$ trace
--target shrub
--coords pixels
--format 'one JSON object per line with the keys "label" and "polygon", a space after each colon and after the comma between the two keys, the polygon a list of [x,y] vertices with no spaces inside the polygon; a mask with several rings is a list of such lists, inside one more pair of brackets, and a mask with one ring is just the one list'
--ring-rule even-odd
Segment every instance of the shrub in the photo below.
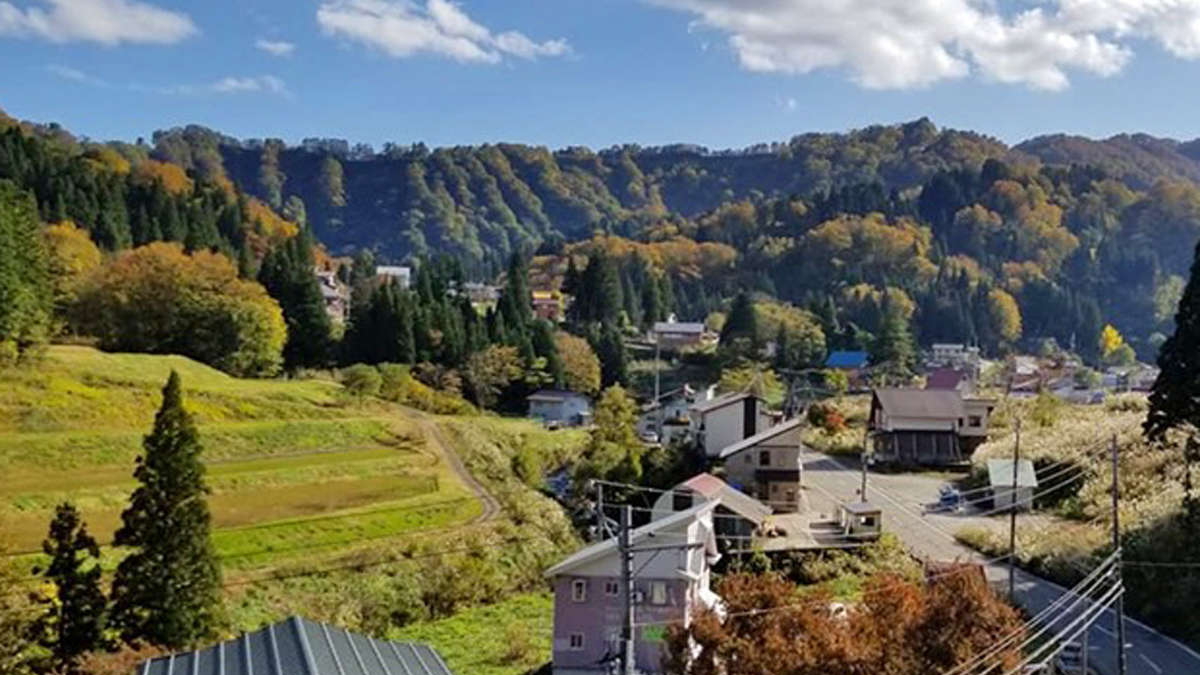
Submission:
{"label": "shrub", "polygon": [[505,627],[505,639],[506,647],[501,659],[504,664],[524,663],[530,660],[538,650],[527,625],[520,622],[512,622]]}
{"label": "shrub", "polygon": [[1036,424],[1041,427],[1052,427],[1058,420],[1063,403],[1059,398],[1048,392],[1042,390],[1038,395],[1034,401],[1030,414],[1030,419]]}
{"label": "shrub", "polygon": [[357,364],[342,370],[342,383],[347,392],[358,399],[361,403],[365,398],[379,395],[382,384],[382,378],[379,371],[375,367],[364,364]]}
{"label": "shrub", "polygon": [[807,416],[809,423],[830,435],[838,433],[846,428],[845,418],[837,408],[830,404],[818,403],[809,407]]}

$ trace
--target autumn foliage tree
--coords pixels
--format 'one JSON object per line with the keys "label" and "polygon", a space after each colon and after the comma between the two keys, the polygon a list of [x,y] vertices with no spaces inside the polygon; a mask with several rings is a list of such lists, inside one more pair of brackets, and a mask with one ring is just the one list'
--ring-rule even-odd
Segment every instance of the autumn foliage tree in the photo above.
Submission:
{"label": "autumn foliage tree", "polygon": [[80,331],[97,337],[103,350],[185,355],[238,376],[264,376],[278,373],[286,331],[279,304],[269,297],[261,285],[240,279],[235,265],[225,255],[203,251],[188,255],[178,243],[156,243],[121,253],[91,276],[79,291],[72,315]]}
{"label": "autumn foliage tree", "polygon": [[[859,601],[842,614],[830,611],[834,598],[823,591],[800,594],[798,587],[777,574],[731,574],[722,580],[717,590],[724,599],[727,618],[702,610],[689,625],[669,627],[664,654],[664,670],[671,675],[851,675],[885,673],[892,675],[924,675],[946,671],[995,644],[999,638],[1018,632],[1023,624],[1017,611],[1001,601],[972,567],[955,568],[923,586],[886,573],[870,578]],[[1005,669],[1015,666],[1019,653],[1009,649],[995,657]]]}

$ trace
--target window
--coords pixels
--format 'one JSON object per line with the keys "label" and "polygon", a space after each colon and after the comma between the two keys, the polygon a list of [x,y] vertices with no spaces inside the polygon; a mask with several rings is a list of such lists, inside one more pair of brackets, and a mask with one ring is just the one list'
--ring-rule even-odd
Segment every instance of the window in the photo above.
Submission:
{"label": "window", "polygon": [[615,596],[619,595],[619,583],[616,581],[605,581],[605,594],[608,596]]}
{"label": "window", "polygon": [[759,452],[759,466],[770,466],[770,450],[765,450]]}
{"label": "window", "polygon": [[657,581],[651,582],[650,589],[650,603],[656,605],[663,605],[667,604],[667,590],[665,582]]}
{"label": "window", "polygon": [[752,458],[750,454],[746,454],[744,457],[744,463],[748,464],[752,463]]}
{"label": "window", "polygon": [[982,426],[982,417],[978,415],[972,415],[968,417],[969,426],[974,427],[978,427]]}
{"label": "window", "polygon": [[570,633],[568,639],[568,648],[573,651],[579,651],[584,649],[584,635],[581,633]]}
{"label": "window", "polygon": [[585,602],[587,598],[587,581],[585,580],[579,579],[572,582],[572,601],[577,602]]}
{"label": "window", "polygon": [[958,426],[961,427],[964,425],[964,421],[963,418],[958,418]]}

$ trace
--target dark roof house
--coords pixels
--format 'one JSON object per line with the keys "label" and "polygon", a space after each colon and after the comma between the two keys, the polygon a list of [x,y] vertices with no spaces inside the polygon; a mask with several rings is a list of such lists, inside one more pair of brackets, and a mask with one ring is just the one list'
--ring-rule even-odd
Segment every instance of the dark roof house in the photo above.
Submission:
{"label": "dark roof house", "polygon": [[861,369],[867,367],[869,360],[869,356],[867,352],[863,351],[833,351],[828,356],[824,364],[826,368],[843,369]]}
{"label": "dark roof house", "polygon": [[137,675],[452,675],[442,659],[429,645],[377,640],[330,625],[294,616],[255,632],[202,649],[147,660],[138,667]]}

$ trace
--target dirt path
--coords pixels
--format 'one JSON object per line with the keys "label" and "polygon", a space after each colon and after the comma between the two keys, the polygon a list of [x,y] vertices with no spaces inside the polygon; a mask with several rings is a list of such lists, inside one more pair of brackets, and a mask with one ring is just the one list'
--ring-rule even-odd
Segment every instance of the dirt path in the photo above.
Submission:
{"label": "dirt path", "polygon": [[436,422],[429,419],[427,415],[415,411],[407,414],[419,424],[427,439],[438,447],[452,469],[460,479],[478,498],[482,504],[483,510],[480,514],[466,524],[477,524],[495,519],[501,512],[501,507],[498,501],[471,473],[464,464],[443,432]]}

